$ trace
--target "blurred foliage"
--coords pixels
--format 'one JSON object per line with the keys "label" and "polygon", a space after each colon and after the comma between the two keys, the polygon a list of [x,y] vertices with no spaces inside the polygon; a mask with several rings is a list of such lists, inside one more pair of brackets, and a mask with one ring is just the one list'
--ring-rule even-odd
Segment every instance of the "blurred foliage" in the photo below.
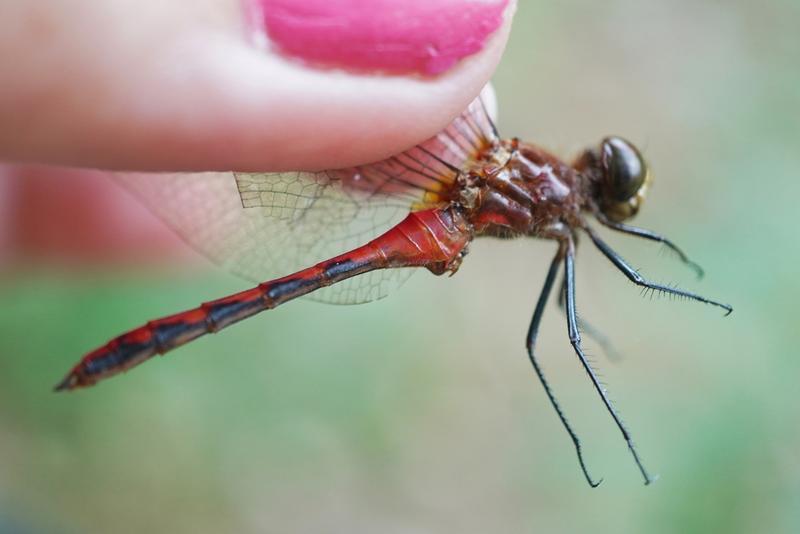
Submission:
{"label": "blurred foliage", "polygon": [[800,429],[796,397],[798,260],[796,220],[790,218],[800,194],[800,68],[800,9],[795,1],[661,1],[521,3],[506,56],[496,76],[501,130],[569,153],[614,132],[644,145],[657,181],[637,223],[666,232],[705,266],[708,277],[700,282],[652,245],[614,235],[608,239],[643,272],[734,304],[731,317],[692,303],[646,300],[588,246],[581,249],[577,295],[582,314],[611,335],[626,358],[615,364],[589,346],[648,466],[663,476],[653,487],[643,487],[625,446],[571,353],[561,315],[553,305],[544,323],[540,353],[561,401],[582,437],[591,471],[606,480],[599,489],[589,490],[580,474],[572,448],[531,371],[523,349],[523,337],[553,246],[529,241],[476,243],[458,276],[448,279],[419,274],[392,298],[356,308],[293,303],[198,342],[87,392],[55,396],[49,390],[76,357],[105,339],[145,320],[244,288],[245,284],[217,271],[98,272],[79,277],[37,267],[4,275],[0,292],[0,532],[630,532],[797,532],[800,528]]}

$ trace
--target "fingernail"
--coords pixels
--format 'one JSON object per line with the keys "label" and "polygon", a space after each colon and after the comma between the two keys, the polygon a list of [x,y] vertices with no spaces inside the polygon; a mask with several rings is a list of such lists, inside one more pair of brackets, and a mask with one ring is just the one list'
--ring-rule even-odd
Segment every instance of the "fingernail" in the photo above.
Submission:
{"label": "fingernail", "polygon": [[481,50],[494,32],[501,26],[508,0],[247,0],[253,26],[276,51],[316,66],[342,68],[359,71],[379,71],[397,74],[419,73],[425,75],[434,75],[447,71],[462,59]]}

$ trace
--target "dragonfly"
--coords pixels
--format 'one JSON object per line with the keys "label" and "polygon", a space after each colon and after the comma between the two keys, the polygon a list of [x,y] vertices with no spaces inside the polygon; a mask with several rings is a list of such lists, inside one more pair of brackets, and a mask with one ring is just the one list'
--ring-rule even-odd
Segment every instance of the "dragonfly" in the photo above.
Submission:
{"label": "dragonfly", "polygon": [[625,277],[645,291],[675,296],[732,311],[731,306],[670,285],[658,284],[644,277],[598,235],[594,222],[615,231],[663,244],[701,277],[704,271],[670,240],[657,233],[627,223],[640,209],[653,176],[639,149],[622,137],[608,136],[568,163],[538,145],[500,136],[481,96],[439,133],[409,150],[377,162],[350,168],[315,172],[168,174],[124,176],[118,178],[193,246],[240,276],[260,283],[251,289],[205,303],[196,308],[154,320],[118,336],[85,355],[56,387],[57,391],[84,388],[186,344],[207,333],[215,333],[239,321],[304,295],[326,302],[359,304],[383,297],[421,267],[437,275],[456,273],[473,239],[480,237],[511,238],[529,237],[550,240],[557,245],[533,313],[526,339],[527,354],[545,393],[574,446],[583,476],[593,488],[603,480],[592,477],[584,460],[581,443],[542,371],[536,350],[540,323],[560,270],[564,270],[558,300],[565,313],[569,340],[581,366],[624,439],[645,484],[654,481],[641,459],[628,430],[584,351],[581,333],[598,333],[576,315],[575,257],[579,234],[587,234],[591,242]]}

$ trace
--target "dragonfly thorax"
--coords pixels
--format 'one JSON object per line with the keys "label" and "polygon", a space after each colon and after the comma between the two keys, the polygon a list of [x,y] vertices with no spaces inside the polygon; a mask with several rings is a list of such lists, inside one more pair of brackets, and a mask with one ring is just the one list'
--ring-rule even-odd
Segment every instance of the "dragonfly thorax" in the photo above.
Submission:
{"label": "dragonfly thorax", "polygon": [[541,236],[550,235],[552,227],[575,226],[579,220],[581,208],[580,178],[573,168],[553,155],[537,147],[521,143],[516,140],[502,141],[508,156],[501,165],[490,165],[471,172],[462,186],[459,200],[467,212],[477,235],[489,235],[497,237],[514,237],[520,235]]}

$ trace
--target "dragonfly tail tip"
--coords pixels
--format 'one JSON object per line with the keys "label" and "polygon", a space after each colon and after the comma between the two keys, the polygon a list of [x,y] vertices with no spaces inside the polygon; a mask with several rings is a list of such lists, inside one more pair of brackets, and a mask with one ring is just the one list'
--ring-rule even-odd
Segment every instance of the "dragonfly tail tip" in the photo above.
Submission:
{"label": "dragonfly tail tip", "polygon": [[74,389],[76,386],[77,381],[75,375],[72,373],[70,373],[52,389],[55,392],[68,391]]}

